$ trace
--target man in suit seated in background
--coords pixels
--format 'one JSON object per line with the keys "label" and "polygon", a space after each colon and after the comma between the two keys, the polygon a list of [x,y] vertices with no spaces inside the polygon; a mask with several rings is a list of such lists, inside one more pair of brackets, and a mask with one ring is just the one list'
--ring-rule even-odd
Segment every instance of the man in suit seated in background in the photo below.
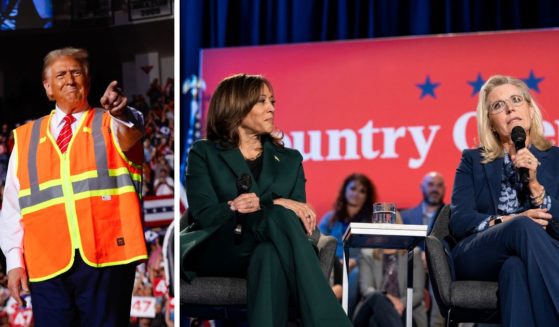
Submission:
{"label": "man in suit seated in background", "polygon": [[[415,207],[401,212],[402,217],[404,224],[427,225],[429,232],[432,228],[435,220],[440,210],[444,205],[445,185],[443,177],[440,173],[433,171],[425,175],[420,185],[423,197],[422,202]],[[440,314],[436,301],[431,301],[432,305],[430,309],[430,326],[445,326],[444,319]],[[427,266],[424,251],[421,254],[425,270],[427,271]],[[433,294],[431,287],[426,285],[430,294]],[[424,250],[424,242],[419,246]]]}
{"label": "man in suit seated in background", "polygon": [[426,174],[423,179],[420,186],[422,192],[423,198],[422,202],[418,206],[401,212],[404,224],[428,225],[429,231],[432,227],[435,219],[439,211],[444,205],[445,186],[443,176],[439,173],[434,171]]}

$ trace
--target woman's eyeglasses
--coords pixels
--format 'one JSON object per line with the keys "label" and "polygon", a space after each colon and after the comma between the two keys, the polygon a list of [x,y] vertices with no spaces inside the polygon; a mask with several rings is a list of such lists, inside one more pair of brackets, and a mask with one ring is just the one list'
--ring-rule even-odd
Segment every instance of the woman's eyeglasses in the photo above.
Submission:
{"label": "woman's eyeglasses", "polygon": [[518,107],[524,104],[525,100],[523,96],[519,95],[513,95],[508,99],[504,99],[493,102],[489,107],[489,113],[492,114],[497,114],[503,111],[507,106],[508,105],[511,107]]}

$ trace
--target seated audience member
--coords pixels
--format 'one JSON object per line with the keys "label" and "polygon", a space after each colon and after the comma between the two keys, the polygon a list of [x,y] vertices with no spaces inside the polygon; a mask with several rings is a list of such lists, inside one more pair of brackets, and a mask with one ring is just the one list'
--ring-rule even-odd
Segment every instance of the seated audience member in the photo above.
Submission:
{"label": "seated audience member", "polygon": [[401,212],[402,219],[404,224],[428,225],[429,229],[430,230],[440,210],[444,205],[445,185],[443,177],[440,173],[434,171],[426,174],[422,180],[421,185],[420,184],[423,200],[419,205],[415,207]]}
{"label": "seated audience member", "polygon": [[[372,206],[376,199],[376,191],[374,185],[368,177],[362,174],[355,173],[346,177],[341,187],[334,205],[334,210],[327,212],[323,217],[319,225],[321,233],[334,236],[337,241],[336,256],[338,260],[335,264],[334,269],[335,280],[338,280],[337,276],[341,276],[343,256],[343,245],[342,238],[350,222],[371,222],[372,214]],[[349,262],[348,311],[350,317],[358,301],[359,291],[358,282],[359,270],[357,264],[359,253],[359,249],[351,249]],[[334,283],[334,291],[341,299],[340,284]]]}
{"label": "seated audience member", "polygon": [[[423,178],[420,187],[423,199],[419,205],[413,208],[401,212],[401,214],[404,224],[427,225],[430,232],[439,212],[444,205],[444,198],[446,189],[443,177],[440,173],[433,171],[426,174]],[[431,296],[433,291],[428,279],[426,289],[430,295],[430,308],[427,308],[429,312],[430,316],[429,322],[431,327],[440,327],[445,326],[445,322],[444,318],[440,313],[437,303]],[[422,259],[425,268],[427,271],[427,265],[424,251],[421,251]],[[424,242],[421,242],[420,249],[424,250]]]}
{"label": "seated audience member", "polygon": [[[355,327],[373,327],[380,326],[387,327],[404,327],[407,293],[407,276],[408,254],[407,250],[383,249],[362,249],[359,264],[360,273],[359,280],[360,287],[363,297],[353,316],[353,323]],[[422,263],[420,248],[414,248],[413,269],[413,327],[427,327],[427,315],[423,300],[423,291],[425,284],[425,270]],[[403,223],[398,212],[396,218],[396,223]]]}

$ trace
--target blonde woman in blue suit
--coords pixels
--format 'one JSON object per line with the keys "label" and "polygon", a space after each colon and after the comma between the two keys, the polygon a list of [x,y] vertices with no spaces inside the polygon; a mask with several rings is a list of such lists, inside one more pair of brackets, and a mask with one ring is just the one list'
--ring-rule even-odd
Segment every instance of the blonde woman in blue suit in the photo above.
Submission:
{"label": "blonde woman in blue suit", "polygon": [[503,326],[559,326],[559,284],[556,279],[559,268],[559,230],[558,226],[559,216],[559,149],[544,138],[542,116],[539,108],[524,82],[515,78],[497,75],[489,78],[480,91],[477,112],[478,133],[480,144],[478,148],[465,150],[456,173],[452,198],[450,228],[458,243],[452,251],[455,265],[456,277],[463,280],[478,280],[497,281],[499,285],[499,300]]}

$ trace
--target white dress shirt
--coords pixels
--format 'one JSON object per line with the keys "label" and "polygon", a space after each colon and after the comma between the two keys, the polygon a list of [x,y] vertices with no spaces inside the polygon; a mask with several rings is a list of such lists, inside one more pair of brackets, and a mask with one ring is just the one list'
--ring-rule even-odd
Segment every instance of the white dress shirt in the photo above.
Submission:
{"label": "white dress shirt", "polygon": [[[23,228],[21,224],[21,216],[18,198],[20,187],[16,172],[17,154],[17,147],[14,147],[9,160],[3,198],[2,209],[0,213],[0,247],[6,258],[6,270],[7,272],[15,268],[24,267],[23,254]],[[50,126],[50,130],[53,136],[54,140],[56,140],[64,125],[63,119],[66,115],[57,105],[55,111],[51,119]],[[143,126],[143,117],[140,112],[132,108],[128,107],[131,110],[130,121],[124,121],[113,117],[113,130],[115,122],[122,124],[128,127],[139,126]],[[80,112],[72,114],[75,120],[71,125],[72,133],[75,133],[76,129],[79,124],[84,112]]]}

